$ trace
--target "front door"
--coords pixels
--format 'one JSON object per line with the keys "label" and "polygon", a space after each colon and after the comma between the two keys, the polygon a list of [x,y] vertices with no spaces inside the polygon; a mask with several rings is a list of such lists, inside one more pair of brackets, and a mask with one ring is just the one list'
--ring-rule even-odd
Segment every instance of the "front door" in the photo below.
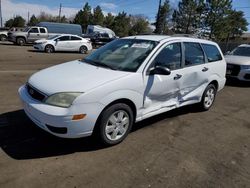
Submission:
{"label": "front door", "polygon": [[70,50],[70,44],[69,46],[70,42],[70,37],[66,35],[64,36],[62,36],[56,39],[55,48],[57,51],[66,51]]}
{"label": "front door", "polygon": [[160,111],[167,111],[174,108],[178,106],[179,94],[181,89],[182,71],[181,67],[182,67],[182,46],[180,42],[173,43],[167,44],[161,48],[160,52],[156,55],[149,68],[158,66],[162,66],[167,68],[171,71],[170,75],[150,75],[146,74],[145,79],[144,104],[144,110],[143,114],[144,118],[156,114]]}

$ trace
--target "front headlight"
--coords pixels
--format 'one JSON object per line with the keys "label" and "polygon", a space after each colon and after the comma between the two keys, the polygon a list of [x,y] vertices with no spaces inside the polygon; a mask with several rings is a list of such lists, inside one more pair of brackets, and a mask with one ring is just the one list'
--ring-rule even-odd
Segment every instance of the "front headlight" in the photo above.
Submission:
{"label": "front headlight", "polygon": [[61,107],[67,108],[71,106],[73,102],[78,96],[82,94],[83,93],[77,92],[69,92],[65,93],[57,93],[50,96],[45,100],[45,103],[51,105]]}
{"label": "front headlight", "polygon": [[250,65],[241,65],[241,69],[245,70],[246,69],[250,69]]}

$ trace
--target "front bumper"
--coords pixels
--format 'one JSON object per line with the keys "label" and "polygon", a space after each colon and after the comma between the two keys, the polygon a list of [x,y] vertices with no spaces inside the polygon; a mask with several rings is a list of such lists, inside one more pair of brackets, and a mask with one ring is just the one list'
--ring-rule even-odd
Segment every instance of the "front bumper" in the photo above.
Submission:
{"label": "front bumper", "polygon": [[227,71],[227,75],[226,76],[230,78],[235,78],[242,81],[250,81],[250,69],[240,69],[237,75],[233,75],[229,73],[231,72]]}
{"label": "front bumper", "polygon": [[34,49],[40,51],[44,51],[44,46],[40,44],[34,44],[33,47]]}
{"label": "front bumper", "polygon": [[[26,85],[19,88],[19,95],[23,104],[24,111],[31,120],[38,126],[44,130],[56,136],[66,138],[77,138],[89,136],[92,134],[96,121],[104,106],[98,103],[85,104],[73,105],[69,108],[65,108],[57,107],[45,104],[34,99],[29,95],[26,89]],[[73,115],[82,114],[88,114],[84,119],[76,121],[72,120]]]}

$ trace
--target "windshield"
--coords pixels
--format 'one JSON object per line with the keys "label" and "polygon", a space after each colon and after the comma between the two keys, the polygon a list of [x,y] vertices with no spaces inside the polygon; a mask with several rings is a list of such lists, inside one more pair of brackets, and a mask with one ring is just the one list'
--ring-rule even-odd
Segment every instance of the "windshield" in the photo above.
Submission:
{"label": "windshield", "polygon": [[28,32],[30,28],[31,27],[27,27],[22,31],[27,32]]}
{"label": "windshield", "polygon": [[115,70],[127,71],[132,72],[136,72],[137,70],[146,58],[158,43],[158,42],[154,41],[134,39],[120,39],[113,41],[102,47],[97,50],[88,56],[83,60],[81,61],[92,64],[96,66],[100,66],[108,68]]}
{"label": "windshield", "polygon": [[61,35],[55,35],[48,37],[48,40],[52,40],[60,36]]}
{"label": "windshield", "polygon": [[243,47],[238,47],[235,49],[230,53],[231,55],[242,56],[246,56],[250,57],[250,47],[245,46]]}

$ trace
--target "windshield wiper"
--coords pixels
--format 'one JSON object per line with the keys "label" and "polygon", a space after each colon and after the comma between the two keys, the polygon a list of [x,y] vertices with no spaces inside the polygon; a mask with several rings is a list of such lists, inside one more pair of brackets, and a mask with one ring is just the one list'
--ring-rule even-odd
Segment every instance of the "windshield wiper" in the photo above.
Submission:
{"label": "windshield wiper", "polygon": [[97,61],[90,60],[86,59],[88,60],[82,60],[80,61],[84,62],[94,65],[94,66],[107,68],[113,70],[117,70],[117,69],[111,66]]}

